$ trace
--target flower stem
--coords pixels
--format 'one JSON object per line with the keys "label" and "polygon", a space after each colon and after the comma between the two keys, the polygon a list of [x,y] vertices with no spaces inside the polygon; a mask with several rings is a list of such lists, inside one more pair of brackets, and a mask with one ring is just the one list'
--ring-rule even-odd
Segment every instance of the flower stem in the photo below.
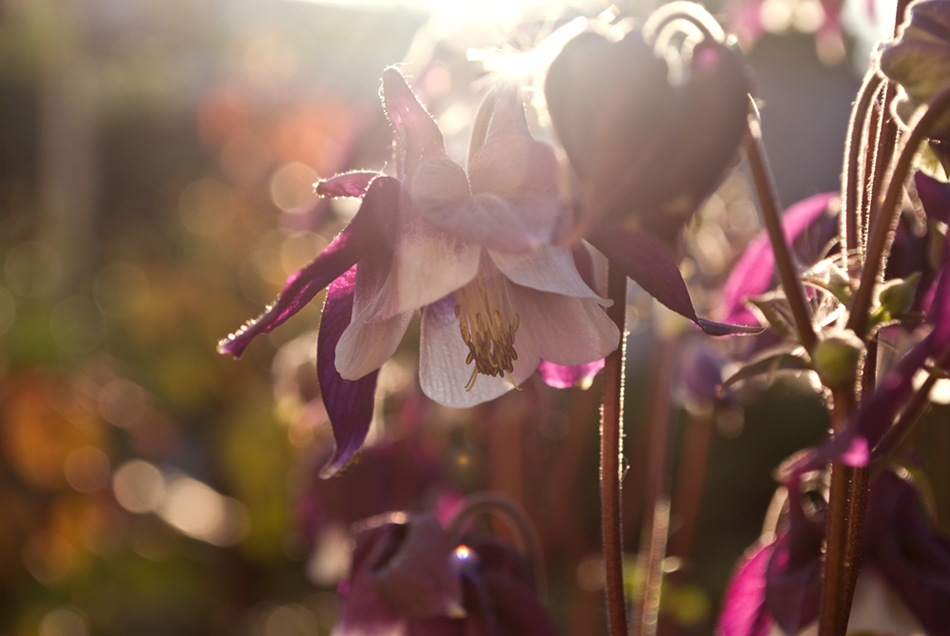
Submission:
{"label": "flower stem", "polygon": [[623,546],[621,521],[622,419],[626,333],[625,331],[627,278],[619,268],[611,263],[608,270],[608,298],[614,302],[607,310],[608,315],[620,329],[621,339],[619,347],[605,358],[601,423],[600,476],[601,518],[609,635],[614,636],[627,636],[626,600],[623,583]]}
{"label": "flower stem", "polygon": [[[867,479],[866,472],[863,481],[864,497],[858,501],[854,500],[855,475],[856,469],[836,461],[832,466],[831,481],[825,531],[825,552],[822,569],[819,621],[819,636],[844,636],[849,618],[857,572],[863,526],[864,511],[860,504],[866,502]],[[843,430],[853,410],[854,402],[853,386],[833,389],[833,427],[836,432]],[[855,512],[860,512],[858,523],[849,523]]]}
{"label": "flower stem", "polygon": [[782,226],[782,220],[774,185],[761,144],[761,128],[757,116],[750,119],[750,135],[746,144],[746,151],[753,179],[759,198],[766,227],[773,249],[776,266],[794,318],[800,343],[810,352],[816,344],[817,340],[811,321],[802,286],[786,242]]}
{"label": "flower stem", "polygon": [[903,193],[904,184],[912,166],[914,157],[936,120],[950,108],[950,89],[946,89],[932,100],[922,115],[915,118],[909,134],[902,139],[897,161],[891,168],[885,180],[887,187],[881,203],[873,208],[874,212],[871,216],[866,258],[859,286],[851,304],[848,327],[864,340],[868,327],[868,314],[880,273],[883,272],[894,227],[897,221],[900,199]]}
{"label": "flower stem", "polygon": [[[867,143],[866,131],[869,108],[880,87],[883,78],[873,68],[866,76],[859,92],[858,98],[852,111],[848,132],[847,151],[844,166],[844,187],[843,198],[844,208],[842,229],[844,236],[842,244],[846,257],[854,254],[858,254],[861,246],[860,223],[860,201],[861,189],[859,164]],[[850,263],[850,258],[845,262]]]}

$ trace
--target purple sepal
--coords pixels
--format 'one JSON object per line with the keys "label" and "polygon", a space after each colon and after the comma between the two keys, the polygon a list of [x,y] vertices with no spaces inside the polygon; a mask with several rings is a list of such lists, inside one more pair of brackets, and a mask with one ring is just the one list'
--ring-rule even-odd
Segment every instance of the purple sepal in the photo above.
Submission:
{"label": "purple sepal", "polygon": [[[746,305],[746,299],[765,293],[771,286],[774,276],[774,253],[767,233],[763,230],[748,246],[733,269],[724,287],[722,301],[722,314],[727,322],[752,325],[759,324],[754,314]],[[791,244],[825,213],[835,195],[830,193],[816,195],[803,200],[788,208],[783,217],[783,229],[787,244]]]}
{"label": "purple sepal", "polygon": [[380,173],[372,171],[353,171],[335,175],[328,179],[316,183],[316,193],[321,196],[330,197],[363,197],[374,179],[380,176]]}
{"label": "purple sepal", "polygon": [[765,575],[766,586],[765,605],[771,615],[786,634],[796,634],[818,618],[820,597],[821,563],[824,533],[822,524],[807,518],[797,494],[797,484],[793,483],[788,486],[791,493],[789,504],[788,527],[778,535]]}
{"label": "purple sepal", "polygon": [[924,517],[919,494],[914,486],[890,471],[883,471],[873,483],[867,515],[865,544],[866,548],[865,559],[873,564],[916,616],[926,632],[932,636],[950,636],[950,542],[936,532]]}
{"label": "purple sepal", "polygon": [[604,253],[608,259],[658,301],[673,311],[691,320],[709,335],[718,336],[760,333],[763,328],[720,323],[698,318],[687,289],[672,252],[661,240],[649,234],[619,226],[602,229],[589,238],[590,242]]}
{"label": "purple sepal", "polygon": [[950,222],[950,184],[940,181],[917,170],[914,177],[914,181],[918,195],[929,220],[939,221],[945,223]]}
{"label": "purple sepal", "polygon": [[586,364],[567,366],[557,364],[542,360],[537,370],[546,384],[554,388],[563,389],[578,386],[586,388],[590,385],[596,375],[604,367],[604,358]]}
{"label": "purple sepal", "polygon": [[332,426],[336,447],[335,452],[321,472],[321,477],[328,478],[345,469],[361,447],[367,435],[372,418],[378,369],[355,381],[343,379],[335,368],[336,345],[351,320],[357,266],[353,266],[330,285],[319,328],[317,351],[317,371],[324,403]]}
{"label": "purple sepal", "polygon": [[720,636],[767,636],[772,626],[772,619],[765,607],[765,598],[766,570],[775,548],[775,542],[764,544],[758,544],[749,549],[741,559],[727,587],[716,633]]}
{"label": "purple sepal", "polygon": [[399,182],[387,177],[379,177],[373,181],[356,216],[319,256],[289,278],[277,300],[266,309],[261,315],[218,343],[218,352],[239,357],[252,339],[259,335],[269,333],[296,313],[334,280],[353,266],[366,252],[375,248],[385,238],[385,233],[391,224],[386,219],[396,214],[385,214],[390,209],[394,213],[399,190]]}

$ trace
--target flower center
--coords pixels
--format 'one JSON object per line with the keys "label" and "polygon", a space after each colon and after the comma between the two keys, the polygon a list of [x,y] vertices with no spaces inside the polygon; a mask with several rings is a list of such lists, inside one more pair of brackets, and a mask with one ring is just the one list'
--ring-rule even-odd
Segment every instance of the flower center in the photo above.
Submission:
{"label": "flower center", "polygon": [[474,281],[455,292],[456,302],[455,313],[459,320],[461,336],[469,350],[465,364],[475,363],[471,376],[465,387],[467,392],[472,389],[479,374],[495,377],[507,374],[514,387],[520,390],[512,377],[514,361],[518,358],[514,343],[520,320],[519,315],[513,311],[505,282],[498,276],[484,275],[480,272]]}

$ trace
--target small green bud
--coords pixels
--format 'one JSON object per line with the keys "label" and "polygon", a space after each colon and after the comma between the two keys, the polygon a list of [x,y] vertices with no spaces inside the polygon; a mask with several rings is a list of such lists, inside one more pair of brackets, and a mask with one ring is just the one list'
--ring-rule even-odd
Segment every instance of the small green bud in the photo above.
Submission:
{"label": "small green bud", "polygon": [[812,360],[814,368],[824,385],[829,387],[842,386],[855,381],[858,363],[864,348],[863,344],[852,332],[848,331],[821,340],[815,347],[812,353]]}
{"label": "small green bud", "polygon": [[912,308],[921,274],[916,272],[906,278],[889,281],[883,285],[878,294],[878,298],[881,309],[886,313],[886,317],[895,318],[907,314]]}

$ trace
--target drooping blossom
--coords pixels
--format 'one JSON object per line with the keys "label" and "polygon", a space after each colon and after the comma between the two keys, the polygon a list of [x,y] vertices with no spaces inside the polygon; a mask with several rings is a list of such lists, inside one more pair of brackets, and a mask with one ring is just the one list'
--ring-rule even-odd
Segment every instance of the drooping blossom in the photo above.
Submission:
{"label": "drooping blossom", "polygon": [[[925,515],[920,494],[916,486],[891,470],[883,470],[871,483],[861,562],[848,632],[912,636],[925,633],[935,636],[950,634],[950,541],[936,531]],[[815,623],[818,618],[821,562],[824,537],[823,506],[808,516],[799,497],[789,497],[786,517],[776,536],[765,537],[749,550],[738,565],[727,590],[717,632],[721,636],[764,636],[768,634],[796,635]],[[797,493],[797,486],[792,484],[789,491]]]}
{"label": "drooping blossom", "polygon": [[669,65],[644,38],[641,30],[633,30],[616,43],[595,32],[582,33],[567,43],[550,67],[544,89],[552,122],[581,185],[584,214],[579,223],[585,237],[653,297],[713,335],[747,332],[751,329],[698,318],[678,266],[674,248],[681,229],[722,180],[747,132],[749,80],[740,54],[710,37],[697,44],[683,70],[683,81],[671,82]]}
{"label": "drooping blossom", "polygon": [[558,632],[538,599],[532,572],[524,558],[508,545],[494,539],[474,538],[457,546],[432,514],[406,516],[398,513],[387,519],[376,521],[357,535],[351,574],[339,587],[341,611],[333,636],[535,636],[553,636]]}
{"label": "drooping blossom", "polygon": [[318,377],[338,448],[324,472],[329,475],[345,467],[364,442],[371,418],[378,369],[396,350],[415,310],[421,309],[420,384],[427,397],[447,406],[468,407],[497,397],[525,381],[543,361],[565,366],[588,364],[602,358],[618,345],[619,331],[601,308],[609,303],[596,294],[580,277],[571,250],[551,245],[568,221],[559,200],[553,149],[531,138],[518,89],[504,85],[487,101],[472,138],[467,172],[447,156],[441,131],[395,68],[386,69],[383,78],[383,106],[393,126],[395,177],[371,172],[344,173],[317,184],[320,195],[363,197],[359,213],[321,254],[289,279],[277,301],[258,318],[218,344],[220,352],[239,356],[254,336],[272,331],[328,286],[318,339]]}

